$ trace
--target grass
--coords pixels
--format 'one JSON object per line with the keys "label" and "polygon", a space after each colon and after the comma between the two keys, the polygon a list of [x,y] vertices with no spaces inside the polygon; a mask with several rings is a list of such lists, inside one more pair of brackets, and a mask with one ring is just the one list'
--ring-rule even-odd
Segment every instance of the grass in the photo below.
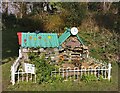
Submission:
{"label": "grass", "polygon": [[23,30],[21,29],[14,28],[10,28],[8,29],[4,29],[2,32],[2,65],[0,65],[0,66],[2,69],[2,86],[4,91],[8,86],[9,84],[10,86],[10,68],[14,61],[17,57],[18,55],[18,51],[19,47],[18,44],[17,31]]}
{"label": "grass", "polygon": [[[90,82],[92,81],[85,83],[87,82],[79,81],[80,82],[73,81],[75,82],[71,81],[65,81],[61,83],[62,82],[55,82],[51,84],[44,84],[46,83],[41,84],[37,84],[29,82],[30,83],[22,82],[18,84],[15,84],[15,86],[9,85],[10,86],[6,89],[9,91],[22,91],[20,90],[25,91],[118,91],[118,68],[117,64],[112,64],[112,77],[111,81],[106,80],[100,81],[96,81]],[[32,85],[32,89],[31,87]]]}
{"label": "grass", "polygon": [[10,68],[13,62],[11,61],[9,62],[8,62],[0,66],[1,68],[2,66],[2,87],[4,91],[8,86],[9,84],[10,86]]}
{"label": "grass", "polygon": [[[5,91],[118,91],[118,65],[116,63],[112,63],[112,77],[111,82],[110,82],[106,80],[102,81],[91,82],[85,83],[87,82],[75,82],[67,81],[62,83],[60,82],[55,82],[51,84],[44,84],[46,83],[41,84],[37,84],[29,82],[30,83],[22,82],[18,84],[16,84],[13,86],[11,85],[10,80],[10,68],[14,61],[18,55],[18,48],[19,48],[17,40],[17,31],[20,31],[20,29],[10,29],[8,30],[3,31],[3,59],[4,65],[3,63],[0,67],[2,67],[2,73],[3,89]],[[81,34],[80,36],[88,42],[90,42],[90,44],[92,44],[96,43],[94,39],[93,41],[91,36],[90,38],[89,34],[85,35],[87,34],[81,32],[80,34]],[[92,48],[96,50],[96,52],[92,53],[92,56],[97,55],[98,58],[100,58],[100,56],[97,48]],[[96,41],[99,43],[99,40]],[[100,38],[100,35],[99,37],[96,38]],[[97,46],[99,46],[98,44]]]}
{"label": "grass", "polygon": [[[117,56],[118,52],[117,50],[119,49],[118,44],[119,46],[117,39],[112,39],[117,37],[111,33],[112,32],[107,31],[103,33],[99,31],[100,32],[95,32],[95,38],[92,37],[94,37],[94,33],[82,31],[81,32],[80,30],[79,35],[82,39],[83,40],[85,45],[89,46],[90,56],[91,56],[97,59],[111,62],[117,61],[117,58],[116,58],[118,55]],[[104,46],[105,44],[105,48],[103,48]],[[112,55],[112,57],[109,56]]]}

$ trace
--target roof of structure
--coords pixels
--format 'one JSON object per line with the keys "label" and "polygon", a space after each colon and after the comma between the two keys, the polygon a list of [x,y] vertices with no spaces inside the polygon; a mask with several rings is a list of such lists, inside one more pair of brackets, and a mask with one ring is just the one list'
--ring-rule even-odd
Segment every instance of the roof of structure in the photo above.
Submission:
{"label": "roof of structure", "polygon": [[[58,39],[58,35],[55,33],[37,33],[39,34],[35,33],[29,33],[19,32],[17,33],[19,42],[19,46],[20,45],[25,48],[28,48],[26,47],[31,48],[35,48],[40,47],[44,48],[53,47],[59,47],[66,39],[72,35],[70,31],[70,29],[66,29],[66,30]],[[83,43],[81,39],[78,35],[78,33],[76,36],[81,43],[82,45]]]}
{"label": "roof of structure", "polygon": [[[61,45],[66,39],[72,35],[70,29],[66,29],[66,30],[59,38],[59,44]],[[81,39],[78,34],[76,36],[81,43],[82,45],[83,43]]]}
{"label": "roof of structure", "polygon": [[40,47],[45,47],[43,48],[50,47],[58,47],[59,46],[58,37],[56,33],[38,33],[40,34],[32,33],[21,33],[21,39],[20,37],[21,41],[21,46],[24,47],[29,47],[30,48],[35,47],[33,48]]}

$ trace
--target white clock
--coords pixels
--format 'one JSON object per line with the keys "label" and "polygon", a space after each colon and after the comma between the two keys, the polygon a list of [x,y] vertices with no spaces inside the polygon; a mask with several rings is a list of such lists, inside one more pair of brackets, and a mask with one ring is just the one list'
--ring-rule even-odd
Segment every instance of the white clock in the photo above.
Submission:
{"label": "white clock", "polygon": [[76,35],[78,33],[78,29],[76,27],[72,27],[71,29],[71,33],[72,35]]}

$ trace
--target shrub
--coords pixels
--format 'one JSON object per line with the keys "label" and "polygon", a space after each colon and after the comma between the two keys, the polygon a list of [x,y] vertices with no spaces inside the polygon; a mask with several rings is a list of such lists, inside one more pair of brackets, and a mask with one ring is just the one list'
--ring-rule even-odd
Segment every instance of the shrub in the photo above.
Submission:
{"label": "shrub", "polygon": [[87,6],[85,3],[71,2],[73,3],[67,2],[69,3],[62,3],[63,10],[64,9],[68,11],[69,11],[66,17],[66,18],[65,22],[66,26],[70,27],[68,26],[79,26],[84,18],[85,18],[86,14]]}
{"label": "shrub", "polygon": [[9,15],[5,13],[3,13],[2,16],[2,22],[5,26],[6,27],[12,27],[16,24],[17,20],[14,14],[11,14]]}
{"label": "shrub", "polygon": [[22,27],[24,27],[29,31],[30,31],[41,30],[39,31],[43,30],[43,26],[42,21],[41,19],[35,19],[27,17],[20,19],[18,19],[18,25]]}
{"label": "shrub", "polygon": [[46,21],[44,23],[44,27],[45,31],[53,32],[57,32],[61,30],[60,29],[64,28],[64,23],[65,25],[64,21],[60,16],[60,15],[55,14],[53,15],[48,15],[48,19],[46,16]]}
{"label": "shrub", "polygon": [[43,82],[51,83],[55,81],[56,80],[61,80],[63,79],[59,76],[53,77],[55,76],[51,77],[51,71],[55,70],[56,68],[57,70],[57,67],[51,64],[49,64],[49,60],[46,60],[44,54],[43,54],[41,58],[33,53],[31,53],[30,55],[29,53],[29,58],[30,58],[33,64],[35,64],[37,77],[37,82],[40,84]]}
{"label": "shrub", "polygon": [[91,11],[98,11],[99,10],[100,12],[100,4],[102,3],[98,2],[89,2],[88,5],[88,9]]}
{"label": "shrub", "polygon": [[65,79],[63,77],[57,74],[56,76],[52,76],[51,79],[52,82],[48,82],[50,83],[55,82],[61,82]]}

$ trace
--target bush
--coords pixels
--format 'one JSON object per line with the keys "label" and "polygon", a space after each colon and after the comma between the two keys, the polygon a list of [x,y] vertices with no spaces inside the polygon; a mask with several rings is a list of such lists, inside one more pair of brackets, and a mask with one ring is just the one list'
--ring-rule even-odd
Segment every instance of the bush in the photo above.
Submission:
{"label": "bush", "polygon": [[65,25],[64,20],[59,16],[61,15],[55,14],[53,15],[48,15],[48,17],[47,17],[45,22],[44,23],[44,27],[45,31],[53,32],[57,32],[61,30],[60,29],[64,28],[64,23]]}
{"label": "bush", "polygon": [[62,78],[59,76],[53,77],[55,76],[51,77],[51,71],[55,70],[56,68],[57,70],[57,67],[53,65],[49,64],[49,61],[51,60],[46,60],[44,54],[43,55],[41,58],[33,53],[32,53],[30,54],[29,55],[29,56],[33,64],[35,64],[37,77],[37,82],[40,84],[43,82],[51,83],[57,80],[57,81],[60,80],[61,82]]}
{"label": "bush", "polygon": [[73,3],[67,2],[69,3],[62,3],[63,10],[64,9],[68,11],[68,14],[67,14],[65,22],[66,26],[70,27],[73,26],[79,26],[84,18],[85,18],[86,14],[87,6],[85,3],[71,2]]}
{"label": "bush", "polygon": [[17,20],[14,14],[11,14],[9,15],[5,13],[3,13],[2,16],[2,22],[5,26],[6,27],[14,27],[12,26],[16,25]]}
{"label": "bush", "polygon": [[100,26],[98,27],[102,27],[110,30],[110,31],[114,30],[115,32],[119,33],[120,27],[119,28],[120,19],[118,18],[118,14],[109,13],[105,14],[101,13],[97,13],[94,18],[95,18],[96,24]]}
{"label": "bush", "polygon": [[18,19],[18,25],[22,27],[25,27],[27,30],[32,31],[38,30],[43,31],[43,27],[42,20],[40,19],[35,19],[27,17],[20,19]]}
{"label": "bush", "polygon": [[88,5],[88,9],[91,11],[100,11],[100,4],[102,3],[98,2],[89,2]]}
{"label": "bush", "polygon": [[52,76],[51,78],[51,82],[48,83],[58,82],[61,82],[65,79],[63,77],[57,74],[56,76]]}

